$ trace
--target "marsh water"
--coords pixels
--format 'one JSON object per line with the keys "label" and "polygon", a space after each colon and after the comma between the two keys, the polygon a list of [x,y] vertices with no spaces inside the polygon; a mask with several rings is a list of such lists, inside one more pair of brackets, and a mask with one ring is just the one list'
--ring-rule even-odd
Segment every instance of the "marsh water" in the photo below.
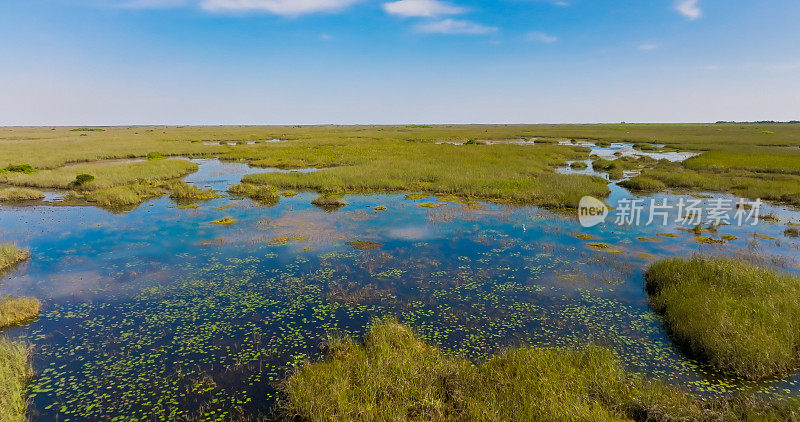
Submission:
{"label": "marsh water", "polygon": [[[478,362],[501,348],[517,345],[568,346],[596,343],[616,349],[628,369],[687,388],[697,394],[710,396],[754,388],[766,394],[787,395],[800,392],[798,375],[752,384],[713,376],[674,347],[647,302],[642,273],[652,259],[703,252],[759,260],[797,274],[799,240],[783,235],[788,222],[800,222],[800,211],[769,205],[762,213],[773,213],[779,220],[751,226],[720,226],[714,238],[729,234],[737,237],[722,244],[699,244],[693,234],[677,225],[622,227],[609,223],[586,229],[579,225],[575,215],[485,202],[464,203],[452,198],[405,199],[404,195],[348,195],[349,205],[335,211],[319,209],[310,204],[317,194],[302,192],[271,207],[228,196],[200,203],[198,208],[180,208],[168,198],[154,199],[129,212],[114,213],[94,207],[60,206],[56,194],[46,197],[51,203],[0,207],[0,241],[13,241],[31,250],[32,260],[1,276],[0,294],[31,295],[43,300],[43,312],[37,320],[6,333],[33,344],[35,375],[31,389],[31,417],[40,420],[228,419],[241,413],[274,417],[281,382],[297,363],[323,356],[326,336],[334,332],[360,337],[371,319],[392,316],[415,327],[428,341]],[[213,160],[196,160],[201,167],[185,181],[223,192],[245,174],[267,170]],[[613,184],[610,206],[633,195]],[[210,224],[225,216],[239,220],[230,226]],[[689,195],[661,194],[657,198],[675,199]],[[593,236],[594,240],[577,238],[578,233]],[[360,239],[377,243],[347,244]],[[419,207],[431,203],[446,204],[438,207]]]}

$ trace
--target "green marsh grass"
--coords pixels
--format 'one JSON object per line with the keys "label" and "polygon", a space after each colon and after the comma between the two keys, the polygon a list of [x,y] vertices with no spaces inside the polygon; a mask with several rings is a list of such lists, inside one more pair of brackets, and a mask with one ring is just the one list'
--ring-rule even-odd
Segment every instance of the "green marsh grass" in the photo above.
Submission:
{"label": "green marsh grass", "polygon": [[323,194],[314,199],[311,203],[316,206],[322,208],[326,210],[334,210],[350,204],[338,195],[327,194]]}
{"label": "green marsh grass", "polygon": [[238,220],[231,217],[224,217],[222,218],[211,222],[211,224],[226,226],[229,226],[236,223]]}
{"label": "green marsh grass", "polygon": [[16,298],[8,297],[0,298],[0,329],[19,324],[36,317],[39,314],[41,305],[38,299],[25,297]]}
{"label": "green marsh grass", "polygon": [[260,162],[265,165],[278,166],[282,163],[279,159],[284,154],[293,154],[292,159],[305,159],[305,166],[334,167],[310,173],[265,173],[246,176],[242,182],[273,185],[283,189],[326,191],[341,189],[347,192],[392,192],[415,191],[427,194],[452,194],[461,196],[558,207],[575,206],[584,195],[605,196],[609,191],[606,181],[592,176],[555,174],[554,169],[566,165],[567,159],[584,159],[588,157],[586,149],[550,145],[528,146],[505,144],[488,145],[484,148],[473,148],[456,145],[438,145],[428,142],[398,143],[380,139],[370,142],[350,143],[337,147],[321,145],[310,152],[287,146],[278,147],[273,163]]}
{"label": "green marsh grass", "polygon": [[27,393],[27,386],[33,375],[33,370],[30,364],[30,348],[23,343],[10,341],[4,337],[0,337],[0,420],[7,422],[23,422],[28,420],[26,414],[28,402]]}
{"label": "green marsh grass", "polygon": [[146,183],[135,184],[108,188],[90,191],[82,194],[83,198],[87,201],[95,203],[104,208],[116,209],[139,205],[148,198],[162,196],[165,192],[162,188]]}
{"label": "green marsh grass", "polygon": [[[277,203],[280,199],[281,193],[279,189],[273,186],[265,185],[256,185],[248,183],[240,183],[229,188],[228,192],[235,195],[244,196],[248,197],[254,200],[271,204]],[[284,196],[287,196],[286,192],[284,192]],[[290,193],[288,196],[294,196]]]}
{"label": "green marsh grass", "polygon": [[34,189],[24,188],[8,188],[0,190],[0,201],[5,202],[16,202],[36,200],[42,200],[45,196],[42,192]]}
{"label": "green marsh grass", "polygon": [[30,253],[26,250],[18,247],[12,243],[4,243],[0,245],[0,271],[5,270],[17,264],[30,258]]}
{"label": "green marsh grass", "polygon": [[181,200],[208,200],[221,197],[212,189],[201,189],[194,185],[181,181],[173,181],[164,184],[164,187],[170,191],[170,198]]}
{"label": "green marsh grass", "polygon": [[717,370],[748,379],[759,379],[797,368],[800,349],[800,278],[733,259],[695,257],[688,259],[670,259],[654,263],[646,272],[646,284],[652,307],[663,316],[665,324],[676,342]]}
{"label": "green marsh grass", "polygon": [[285,407],[288,416],[313,421],[348,420],[495,420],[572,420],[576,421],[647,420],[689,420],[703,417],[706,413],[700,403],[676,389],[645,380],[623,370],[617,357],[609,350],[594,346],[579,349],[550,349],[522,347],[506,350],[477,366],[462,358],[450,355],[423,342],[410,328],[393,321],[372,324],[362,345],[345,338],[332,338],[328,358],[322,362],[301,366],[288,380],[285,387],[288,394]]}
{"label": "green marsh grass", "polygon": [[666,188],[666,184],[658,180],[647,177],[639,176],[620,182],[619,185],[628,189],[638,191],[660,191]]}
{"label": "green marsh grass", "polygon": [[54,188],[67,189],[71,188],[78,175],[89,174],[94,176],[94,180],[81,186],[81,190],[95,190],[130,184],[142,181],[160,181],[178,178],[198,170],[198,165],[189,161],[175,159],[170,160],[146,161],[120,164],[114,163],[107,163],[85,164],[51,170],[42,170],[32,174],[10,173],[0,174],[0,181],[12,185],[45,188]]}
{"label": "green marsh grass", "polygon": [[[577,146],[559,146],[547,142],[564,139],[586,140],[605,145],[611,142],[630,142],[649,149],[651,143],[666,144],[666,148],[703,153],[681,164],[621,158],[607,170],[614,181],[622,178],[622,170],[644,167],[643,176],[663,182],[668,187],[730,192],[738,195],[800,205],[800,124],[604,124],[600,125],[500,125],[390,126],[141,127],[105,127],[103,132],[75,132],[70,128],[0,128],[0,169],[23,162],[41,170],[33,174],[2,172],[0,182],[7,180],[14,184],[47,187],[65,186],[77,176],[74,168],[57,168],[66,164],[110,159],[143,158],[155,151],[166,156],[218,157],[222,159],[243,160],[257,166],[288,168],[328,168],[313,174],[274,174],[251,176],[244,182],[273,185],[282,189],[329,191],[334,187],[353,192],[380,191],[420,191],[557,207],[574,206],[583,195],[603,196],[609,192],[604,181],[587,176],[554,174],[554,170],[569,161],[589,159],[588,150]],[[82,171],[97,176],[97,188],[132,183],[149,172],[122,168],[120,180],[111,180],[90,168]],[[462,145],[435,145],[439,142],[465,142],[471,138],[493,143],[480,148]],[[536,145],[518,145],[513,142],[537,138]],[[267,139],[282,139],[275,143],[258,142]],[[156,160],[151,163],[167,163],[175,160]],[[769,136],[757,134],[765,131],[774,132]]]}

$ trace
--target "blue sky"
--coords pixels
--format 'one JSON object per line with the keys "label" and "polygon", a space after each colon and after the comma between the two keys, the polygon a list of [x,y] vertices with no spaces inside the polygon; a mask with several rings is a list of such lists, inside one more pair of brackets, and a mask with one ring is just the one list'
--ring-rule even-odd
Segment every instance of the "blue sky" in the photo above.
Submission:
{"label": "blue sky", "polygon": [[684,122],[729,120],[800,120],[800,3],[796,0],[452,0],[0,0],[0,125],[183,124],[557,123],[578,122]]}

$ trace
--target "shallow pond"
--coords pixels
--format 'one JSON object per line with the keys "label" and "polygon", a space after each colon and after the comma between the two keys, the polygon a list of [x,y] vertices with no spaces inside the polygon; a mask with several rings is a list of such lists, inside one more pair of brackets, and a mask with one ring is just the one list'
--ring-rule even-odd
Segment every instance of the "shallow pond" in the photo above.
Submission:
{"label": "shallow pond", "polygon": [[[302,192],[271,207],[258,206],[249,200],[225,197],[200,203],[197,209],[180,209],[168,198],[152,199],[129,213],[112,213],[97,208],[47,205],[16,207],[0,206],[0,241],[14,241],[31,250],[32,259],[1,278],[0,293],[34,295],[45,303],[40,319],[7,332],[12,337],[28,340],[34,346],[36,375],[32,388],[32,416],[37,420],[179,419],[191,416],[224,420],[242,411],[272,416],[280,382],[299,361],[319,358],[326,333],[337,332],[360,336],[370,319],[391,315],[416,327],[426,339],[477,361],[509,345],[567,346],[594,342],[614,348],[631,370],[687,387],[697,394],[714,395],[751,387],[776,396],[800,392],[797,376],[751,385],[706,375],[705,370],[673,348],[656,315],[649,310],[643,286],[643,270],[652,259],[706,252],[762,259],[797,274],[798,241],[783,234],[787,221],[800,222],[797,210],[767,207],[781,221],[743,227],[721,226],[713,237],[731,234],[738,238],[722,244],[699,244],[693,234],[674,225],[623,227],[608,223],[584,230],[573,214],[559,214],[533,207],[513,207],[489,203],[463,204],[448,198],[405,199],[403,195],[347,195],[350,205],[330,213],[310,205],[316,194]],[[197,160],[201,169],[184,180],[223,191],[247,173],[271,171],[212,160]],[[632,195],[615,185],[607,202],[613,206]],[[209,224],[225,216],[239,220],[230,226]],[[677,200],[680,195],[662,194],[655,198]],[[437,207],[419,207],[429,203],[446,203]],[[359,240],[377,243],[347,244]],[[577,239],[581,233],[594,239]]]}

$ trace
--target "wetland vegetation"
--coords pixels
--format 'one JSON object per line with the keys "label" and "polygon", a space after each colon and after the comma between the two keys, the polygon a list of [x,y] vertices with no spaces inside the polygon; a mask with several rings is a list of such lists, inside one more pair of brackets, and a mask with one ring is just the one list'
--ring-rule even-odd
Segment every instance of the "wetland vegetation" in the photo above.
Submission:
{"label": "wetland vegetation", "polygon": [[[1,294],[4,325],[2,351],[8,370],[0,375],[11,393],[2,393],[19,419],[29,394],[31,419],[217,420],[293,416],[314,420],[392,415],[387,419],[500,420],[535,414],[540,418],[666,420],[796,419],[800,377],[797,371],[797,263],[800,192],[800,126],[775,124],[643,125],[207,127],[0,128],[0,239],[28,247],[37,259],[16,267],[31,254],[11,244],[0,247]],[[731,194],[771,200],[760,226],[580,227],[569,212],[585,194],[605,199],[612,209],[629,191],[644,198],[729,198]],[[700,253],[724,258],[683,258]]]}
{"label": "wetland vegetation", "polygon": [[282,410],[291,418],[313,421],[348,420],[500,421],[521,420],[615,421],[628,420],[645,421],[780,420],[797,420],[800,416],[795,399],[767,402],[751,397],[739,396],[723,400],[700,401],[681,390],[625,371],[614,352],[594,344],[578,349],[522,347],[511,348],[492,356],[478,365],[425,343],[410,327],[390,321],[378,321],[369,327],[362,345],[347,337],[333,337],[328,345],[328,358],[316,363],[305,363],[286,382],[287,398]]}
{"label": "wetland vegetation", "polygon": [[1,272],[19,263],[29,259],[30,255],[29,251],[22,249],[11,243],[2,243],[0,246],[0,272]]}
{"label": "wetland vegetation", "polygon": [[715,368],[746,378],[759,379],[796,368],[800,354],[800,278],[734,259],[694,257],[690,259],[675,258],[655,263],[647,270],[646,283],[652,307],[664,316],[664,320],[674,338]]}

